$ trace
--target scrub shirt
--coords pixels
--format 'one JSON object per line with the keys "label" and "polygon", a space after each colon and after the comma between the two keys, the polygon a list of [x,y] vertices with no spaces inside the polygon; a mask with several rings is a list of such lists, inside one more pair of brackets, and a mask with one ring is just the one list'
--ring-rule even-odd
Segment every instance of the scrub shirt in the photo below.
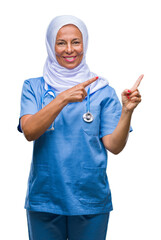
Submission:
{"label": "scrub shirt", "polygon": [[[25,209],[32,211],[47,212],[64,215],[79,215],[107,213],[113,209],[109,184],[106,172],[107,162],[107,152],[101,140],[102,137],[112,133],[116,127],[120,118],[122,108],[118,98],[114,89],[108,85],[90,95],[90,111],[94,117],[93,122],[89,123],[85,122],[82,117],[86,110],[87,97],[81,102],[70,103],[64,107],[54,121],[54,130],[48,130],[41,136],[33,142],[33,154],[28,182],[28,186],[25,203]],[[23,115],[30,114],[34,114],[42,109],[42,98],[45,92],[45,83],[43,77],[38,78],[33,78],[25,81],[22,90],[20,119]],[[43,99],[43,106],[50,102],[54,97],[48,93],[47,100]],[[21,127],[19,122],[18,130],[22,132]]]}

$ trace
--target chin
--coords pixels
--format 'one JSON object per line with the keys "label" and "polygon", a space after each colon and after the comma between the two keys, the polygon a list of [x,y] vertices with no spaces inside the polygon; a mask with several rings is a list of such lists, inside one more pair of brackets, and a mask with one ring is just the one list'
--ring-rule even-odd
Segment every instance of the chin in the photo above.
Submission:
{"label": "chin", "polygon": [[73,69],[77,67],[78,65],[74,66],[63,66],[68,69]]}
{"label": "chin", "polygon": [[73,64],[68,64],[62,65],[66,68],[69,69],[73,69],[80,65],[81,62],[78,63],[76,64],[77,63]]}

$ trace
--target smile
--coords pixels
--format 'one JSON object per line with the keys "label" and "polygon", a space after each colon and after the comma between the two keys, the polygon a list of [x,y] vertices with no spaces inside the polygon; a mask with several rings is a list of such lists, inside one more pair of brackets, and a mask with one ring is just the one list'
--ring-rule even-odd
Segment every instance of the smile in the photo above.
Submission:
{"label": "smile", "polygon": [[69,56],[71,57],[67,56],[66,57],[62,57],[68,62],[73,62],[76,58],[78,56]]}

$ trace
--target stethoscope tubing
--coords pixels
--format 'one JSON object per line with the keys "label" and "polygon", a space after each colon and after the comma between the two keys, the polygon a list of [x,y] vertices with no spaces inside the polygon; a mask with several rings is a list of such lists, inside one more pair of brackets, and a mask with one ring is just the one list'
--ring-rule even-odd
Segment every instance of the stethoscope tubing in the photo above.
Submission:
{"label": "stethoscope tubing", "polygon": [[[87,95],[86,109],[86,113],[82,116],[84,121],[89,123],[93,121],[94,119],[94,118],[91,112],[90,111],[90,88],[88,88]],[[42,109],[44,106],[44,104],[43,104],[45,96],[49,93],[53,93],[52,94],[55,99],[56,95],[56,94],[54,90],[48,85],[48,90],[46,90],[42,97]],[[52,126],[52,130],[54,130],[53,124],[55,123],[53,122]]]}

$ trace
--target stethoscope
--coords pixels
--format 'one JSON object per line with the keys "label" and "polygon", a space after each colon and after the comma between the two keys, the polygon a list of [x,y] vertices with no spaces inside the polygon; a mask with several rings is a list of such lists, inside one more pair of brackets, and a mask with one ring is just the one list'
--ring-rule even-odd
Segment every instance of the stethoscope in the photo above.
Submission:
{"label": "stethoscope", "polygon": [[[46,90],[42,97],[42,102],[41,100],[42,104],[42,108],[47,105],[47,104],[51,102],[51,98],[52,96],[52,101],[56,96],[56,94],[54,90],[48,85],[48,90]],[[49,131],[54,130],[54,121],[49,128],[46,130]],[[47,97],[51,97],[50,98],[48,101]]]}
{"label": "stethoscope", "polygon": [[[87,95],[86,109],[86,113],[84,113],[82,117],[85,122],[89,123],[93,122],[94,118],[94,117],[90,111],[90,88],[88,88]],[[48,85],[48,90],[46,90],[42,97],[42,108],[45,106],[44,101],[45,103],[45,98],[49,95],[53,97],[53,100],[56,96],[56,94],[54,90]],[[48,131],[50,130],[54,130],[54,121],[51,126],[48,130]]]}
{"label": "stethoscope", "polygon": [[94,118],[91,112],[90,111],[90,87],[87,92],[87,98],[86,109],[86,113],[83,114],[83,119],[84,121],[89,123],[93,122]]}

